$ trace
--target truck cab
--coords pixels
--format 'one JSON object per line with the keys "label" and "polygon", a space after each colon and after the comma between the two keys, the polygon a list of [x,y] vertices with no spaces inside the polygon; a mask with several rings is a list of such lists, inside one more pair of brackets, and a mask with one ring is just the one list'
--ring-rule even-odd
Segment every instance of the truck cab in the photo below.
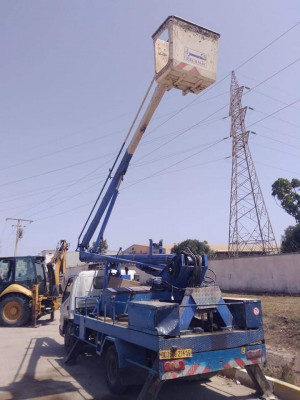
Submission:
{"label": "truck cab", "polygon": [[87,305],[87,309],[92,309],[96,306],[97,300],[101,294],[103,289],[104,275],[104,269],[99,269],[97,270],[80,271],[77,275],[71,275],[67,280],[63,293],[60,308],[60,317],[59,332],[64,338],[65,347],[67,354],[70,350],[73,343],[73,323],[75,310],[75,306],[84,308],[85,304],[80,304],[80,298],[87,296],[89,296],[89,305]]}

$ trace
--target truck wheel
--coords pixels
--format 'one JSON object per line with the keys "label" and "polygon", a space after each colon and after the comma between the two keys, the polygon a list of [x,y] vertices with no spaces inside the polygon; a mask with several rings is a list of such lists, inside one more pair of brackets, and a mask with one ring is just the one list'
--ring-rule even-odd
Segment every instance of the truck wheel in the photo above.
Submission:
{"label": "truck wheel", "polygon": [[28,322],[31,317],[31,309],[29,303],[29,299],[19,294],[14,294],[12,295],[8,295],[3,299],[1,300],[0,305],[0,323],[5,326],[14,327],[24,326]]}
{"label": "truck wheel", "polygon": [[114,345],[110,345],[107,349],[105,355],[105,367],[106,379],[107,385],[112,393],[117,394],[121,394],[125,392],[128,387],[122,383],[121,372],[119,366],[118,356]]}
{"label": "truck wheel", "polygon": [[65,350],[66,354],[68,354],[72,348],[76,340],[76,339],[73,335],[73,324],[72,322],[68,322],[65,331],[64,338],[64,342]]}

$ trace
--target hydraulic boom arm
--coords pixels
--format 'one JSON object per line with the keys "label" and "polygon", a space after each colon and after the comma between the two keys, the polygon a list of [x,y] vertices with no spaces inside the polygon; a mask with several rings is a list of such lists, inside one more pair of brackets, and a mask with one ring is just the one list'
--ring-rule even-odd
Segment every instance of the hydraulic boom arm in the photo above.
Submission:
{"label": "hydraulic boom arm", "polygon": [[[150,271],[154,275],[160,275],[165,283],[182,288],[190,284],[196,285],[202,283],[207,267],[207,260],[206,255],[198,258],[191,253],[185,253],[174,255],[153,254],[109,257],[104,254],[97,254],[97,250],[103,238],[104,232],[117,197],[120,185],[127,170],[132,157],[148,125],[166,90],[174,88],[181,90],[184,95],[190,92],[197,94],[215,82],[216,74],[218,44],[219,34],[177,17],[171,16],[166,19],[153,36],[155,55],[155,78],[157,85],[147,108],[113,176],[110,172],[105,184],[111,179],[109,186],[102,199],[97,210],[93,209],[94,215],[81,240],[81,236],[85,230],[86,224],[79,238],[78,247],[81,261],[111,263],[111,265],[118,263],[133,262],[138,268]],[[92,238],[101,221],[101,227],[91,252],[89,246]],[[125,141],[113,166],[113,169],[124,147]],[[165,34],[167,30],[168,40],[162,40]]]}
{"label": "hydraulic boom arm", "polygon": [[129,144],[121,161],[101,202],[96,213],[87,230],[82,240],[79,244],[80,258],[85,256],[81,253],[87,250],[91,239],[104,215],[105,215],[104,221],[93,249],[97,249],[102,238],[109,217],[118,194],[119,187],[127,170],[132,157],[149,123],[164,94],[167,89],[165,85],[158,84],[153,94],[152,98],[136,131]]}

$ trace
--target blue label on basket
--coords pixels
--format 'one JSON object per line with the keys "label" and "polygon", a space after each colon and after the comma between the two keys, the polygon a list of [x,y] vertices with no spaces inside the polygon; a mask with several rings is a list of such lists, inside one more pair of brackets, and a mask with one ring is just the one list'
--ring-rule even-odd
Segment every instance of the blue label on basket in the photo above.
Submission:
{"label": "blue label on basket", "polygon": [[204,53],[185,47],[184,55],[184,59],[189,63],[206,67],[207,59],[207,55]]}

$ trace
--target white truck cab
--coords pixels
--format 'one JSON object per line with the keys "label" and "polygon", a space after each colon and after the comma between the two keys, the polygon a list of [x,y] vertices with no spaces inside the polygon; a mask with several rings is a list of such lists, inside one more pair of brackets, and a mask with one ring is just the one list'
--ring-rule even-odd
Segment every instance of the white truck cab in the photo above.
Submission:
{"label": "white truck cab", "polygon": [[[73,345],[74,339],[72,334],[75,306],[75,299],[79,297],[91,296],[90,301],[94,301],[93,305],[96,305],[97,298],[101,295],[103,289],[104,275],[104,269],[99,269],[97,270],[92,270],[82,271],[75,275],[69,277],[65,286],[60,307],[60,317],[59,332],[64,338],[66,352],[68,353]],[[80,299],[77,299],[77,306],[80,301]]]}

